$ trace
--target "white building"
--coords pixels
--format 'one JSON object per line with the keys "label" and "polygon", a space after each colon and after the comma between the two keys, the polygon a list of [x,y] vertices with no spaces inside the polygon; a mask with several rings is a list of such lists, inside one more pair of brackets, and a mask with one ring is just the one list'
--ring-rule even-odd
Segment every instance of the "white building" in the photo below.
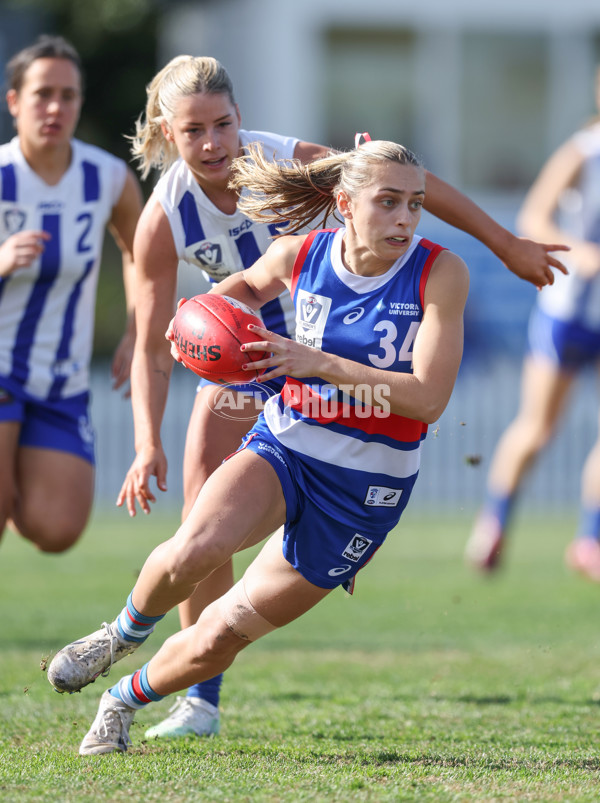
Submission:
{"label": "white building", "polygon": [[245,126],[287,133],[338,147],[352,147],[354,132],[369,130],[373,137],[395,139],[417,151],[431,170],[470,192],[525,189],[551,150],[594,112],[594,68],[600,60],[600,0],[409,0],[207,0],[168,6],[162,34],[160,64],[179,53],[214,55],[226,65],[234,82]]}

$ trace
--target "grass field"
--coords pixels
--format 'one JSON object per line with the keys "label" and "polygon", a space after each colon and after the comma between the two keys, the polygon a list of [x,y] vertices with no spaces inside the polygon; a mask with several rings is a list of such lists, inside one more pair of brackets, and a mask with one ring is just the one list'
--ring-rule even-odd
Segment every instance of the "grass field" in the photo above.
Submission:
{"label": "grass field", "polygon": [[563,566],[562,555],[575,523],[575,516],[520,517],[505,571],[493,579],[474,576],[461,562],[469,518],[427,515],[411,510],[370,566],[361,573],[353,599],[338,590],[307,616],[244,651],[226,675],[222,698],[222,733],[215,739],[144,743],[144,728],[162,718],[170,703],[166,700],[142,712],[132,730],[133,746],[127,754],[81,759],[76,749],[95,714],[100,693],[116,678],[136,668],[177,624],[176,613],[169,614],[143,651],[117,665],[109,677],[71,697],[54,694],[39,663],[67,642],[94,629],[119,611],[149,549],[172,532],[176,518],[96,516],[81,544],[65,556],[43,556],[9,533],[0,547],[0,798],[4,801],[488,801],[598,801],[600,797],[600,669],[599,618],[600,588],[571,576]]}

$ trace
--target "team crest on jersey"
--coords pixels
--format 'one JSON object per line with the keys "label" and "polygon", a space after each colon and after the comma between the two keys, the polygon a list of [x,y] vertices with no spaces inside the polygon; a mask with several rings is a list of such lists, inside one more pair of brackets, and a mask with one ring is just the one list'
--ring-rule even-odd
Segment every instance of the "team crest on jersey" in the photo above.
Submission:
{"label": "team crest on jersey", "polygon": [[186,247],[183,259],[187,262],[202,268],[214,281],[219,281],[225,278],[235,271],[233,258],[226,237],[217,235],[210,240],[198,241]]}
{"label": "team crest on jersey", "polygon": [[343,557],[354,562],[358,562],[363,556],[373,541],[359,534],[355,534],[342,553]]}
{"label": "team crest on jersey", "polygon": [[402,493],[402,489],[395,489],[382,486],[368,486],[367,493],[365,499],[364,504],[369,506],[394,507],[398,505]]}
{"label": "team crest on jersey", "polygon": [[296,341],[315,348],[321,348],[324,331],[331,305],[331,298],[311,293],[299,288],[296,295]]}
{"label": "team crest on jersey", "polygon": [[222,250],[218,243],[214,243],[205,241],[195,250],[194,255],[201,265],[211,267],[221,263],[222,261]]}
{"label": "team crest on jersey", "polygon": [[10,236],[22,230],[25,224],[26,216],[25,212],[19,209],[13,208],[4,211],[4,227]]}

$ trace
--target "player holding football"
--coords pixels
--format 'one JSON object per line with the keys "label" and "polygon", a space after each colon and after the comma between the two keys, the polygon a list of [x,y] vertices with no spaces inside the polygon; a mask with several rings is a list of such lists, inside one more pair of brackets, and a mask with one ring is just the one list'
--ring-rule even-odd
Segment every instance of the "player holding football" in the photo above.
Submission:
{"label": "player holding football", "polygon": [[7,65],[8,90],[6,100],[18,134],[0,148],[0,536],[7,524],[44,552],[63,552],[76,542],[87,523],[93,499],[94,477],[94,434],[89,416],[89,372],[96,292],[104,234],[107,226],[121,249],[129,317],[127,329],[111,364],[115,389],[128,379],[134,339],[132,254],[134,230],[142,207],[141,193],[134,174],[123,161],[102,150],[73,138],[82,105],[82,79],[79,55],[62,37],[44,36],[14,56]]}
{"label": "player holding football", "polygon": [[[130,515],[135,515],[137,503],[146,514],[156,499],[150,483],[154,475],[158,489],[166,492],[167,465],[160,434],[172,364],[164,333],[174,312],[178,261],[192,262],[215,282],[252,265],[266,250],[274,235],[273,223],[251,221],[238,205],[239,190],[229,186],[232,161],[254,141],[261,143],[267,159],[297,159],[305,163],[329,153],[325,147],[292,137],[243,129],[230,78],[221,63],[210,57],[179,56],[167,64],[148,85],[145,118],[139,123],[132,147],[144,178],[153,167],[163,173],[143,212],[136,234],[134,249],[137,270],[136,303],[137,338],[132,369],[132,392],[136,455],[123,484],[116,504],[126,506]],[[552,269],[562,267],[548,252],[559,248],[517,238],[497,224],[470,200],[428,172],[426,209],[483,241],[514,273],[540,286],[553,281]],[[188,427],[184,459],[184,498],[182,521],[186,518],[206,480],[227,455],[234,451],[248,428],[252,407],[257,414],[262,403],[249,394],[238,407],[240,419],[231,408],[226,419],[214,415],[214,399],[219,387],[200,384]],[[150,736],[215,733],[220,725],[218,708],[220,677],[191,689],[185,699],[178,700],[173,715],[146,733]],[[192,626],[205,606],[230,587],[234,579],[230,561],[226,561],[179,606],[182,627]],[[295,316],[286,290],[260,310],[269,330],[289,337]]]}
{"label": "player holding football", "polygon": [[[405,509],[419,470],[421,446],[428,424],[438,420],[450,397],[462,356],[464,307],[468,291],[468,271],[461,258],[415,234],[425,196],[426,174],[413,153],[393,142],[366,142],[347,153],[331,155],[307,166],[274,164],[258,148],[236,162],[233,185],[251,190],[241,204],[252,219],[273,222],[290,219],[297,230],[312,219],[323,198],[328,198],[327,213],[336,207],[346,227],[278,238],[252,268],[227,278],[215,290],[257,309],[287,288],[296,306],[296,341],[258,328],[262,340],[242,347],[246,351],[270,351],[272,356],[250,366],[265,368],[264,380],[288,376],[282,393],[270,399],[239,450],[212,473],[179,531],[150,554],[122,612],[108,629],[93,634],[61,649],[49,667],[49,680],[59,691],[77,691],[143,642],[166,612],[189,596],[197,584],[239,550],[269,539],[236,585],[204,610],[197,623],[169,638],[151,661],[102,695],[99,712],[79,751],[83,756],[128,749],[128,731],[137,709],[225,670],[249,643],[301,616],[341,584],[351,590],[356,573],[372,558]],[[374,398],[383,393],[383,403],[366,406],[359,401],[366,387]],[[333,401],[337,403],[338,416],[320,414]],[[298,342],[309,331],[314,347]],[[397,316],[398,304],[408,314]]]}

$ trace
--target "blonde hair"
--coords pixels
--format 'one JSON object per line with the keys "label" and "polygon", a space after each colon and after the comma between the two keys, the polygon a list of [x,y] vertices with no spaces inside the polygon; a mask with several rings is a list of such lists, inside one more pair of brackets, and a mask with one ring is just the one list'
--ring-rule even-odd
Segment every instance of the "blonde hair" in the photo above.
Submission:
{"label": "blonde hair", "polygon": [[162,175],[179,157],[176,146],[165,139],[161,126],[162,121],[172,123],[177,103],[181,98],[200,93],[211,94],[226,94],[235,106],[235,100],[232,83],[226,70],[217,60],[211,57],[198,57],[182,55],[172,59],[163,69],[158,72],[146,88],[147,98],[145,113],[138,118],[135,125],[135,135],[129,138],[132,142],[131,151],[138,165],[142,178],[146,178],[152,168],[157,168]]}
{"label": "blonde hair", "polygon": [[287,234],[297,232],[321,215],[323,226],[330,215],[336,216],[336,198],[338,190],[344,190],[351,198],[371,183],[373,165],[387,161],[423,168],[422,162],[416,155],[403,146],[392,141],[366,141],[349,152],[332,153],[309,164],[303,164],[298,160],[272,162],[267,160],[259,143],[251,143],[248,147],[248,154],[234,159],[229,187],[240,192],[245,188],[248,192],[240,196],[238,208],[255,221],[269,223],[280,223]]}

